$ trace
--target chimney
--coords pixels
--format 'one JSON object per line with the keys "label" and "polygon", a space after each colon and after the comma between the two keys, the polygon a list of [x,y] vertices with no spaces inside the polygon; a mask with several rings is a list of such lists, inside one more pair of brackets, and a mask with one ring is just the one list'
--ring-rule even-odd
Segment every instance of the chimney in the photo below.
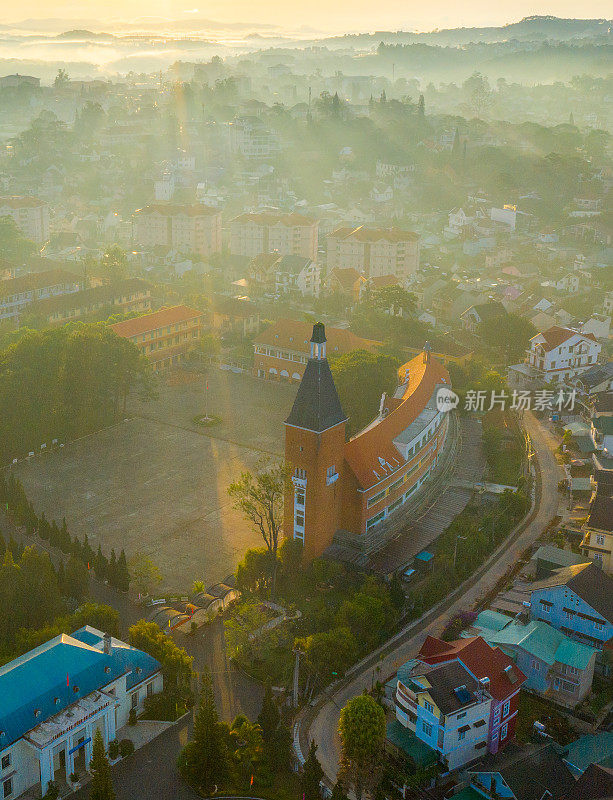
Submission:
{"label": "chimney", "polygon": [[103,652],[108,655],[112,654],[111,653],[111,645],[112,639],[110,634],[105,633],[103,639]]}

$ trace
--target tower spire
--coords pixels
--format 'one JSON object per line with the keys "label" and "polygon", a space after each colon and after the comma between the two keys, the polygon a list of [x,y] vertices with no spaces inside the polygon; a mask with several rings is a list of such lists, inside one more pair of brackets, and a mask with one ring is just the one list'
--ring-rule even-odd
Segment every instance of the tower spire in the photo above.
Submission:
{"label": "tower spire", "polygon": [[313,329],[312,336],[310,340],[311,346],[311,359],[322,360],[326,358],[326,342],[325,327],[323,323],[319,322],[314,324]]}

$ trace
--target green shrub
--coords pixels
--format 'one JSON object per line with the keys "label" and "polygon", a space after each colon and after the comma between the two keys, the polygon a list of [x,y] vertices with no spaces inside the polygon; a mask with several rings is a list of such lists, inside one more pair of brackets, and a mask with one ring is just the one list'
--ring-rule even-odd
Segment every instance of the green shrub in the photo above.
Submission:
{"label": "green shrub", "polygon": [[119,755],[119,744],[116,738],[115,740],[110,741],[108,747],[108,754],[110,759],[115,760]]}
{"label": "green shrub", "polygon": [[131,739],[123,738],[119,743],[119,753],[123,759],[124,758],[130,755],[134,752],[134,744]]}
{"label": "green shrub", "polygon": [[136,725],[137,721],[137,717],[136,710],[137,709],[131,708],[129,713],[128,724],[132,726]]}

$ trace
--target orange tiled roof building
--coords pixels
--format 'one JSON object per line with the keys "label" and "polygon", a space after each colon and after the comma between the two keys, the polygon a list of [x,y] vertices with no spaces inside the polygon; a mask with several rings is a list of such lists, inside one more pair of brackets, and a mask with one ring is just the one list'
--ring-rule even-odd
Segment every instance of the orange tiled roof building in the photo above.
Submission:
{"label": "orange tiled roof building", "polygon": [[310,340],[311,352],[291,411],[285,422],[285,458],[291,472],[291,488],[286,492],[284,534],[303,542],[305,562],[318,557],[335,541],[354,547],[362,553],[371,553],[383,546],[403,516],[401,509],[410,500],[414,499],[437,465],[448,433],[448,414],[437,408],[436,396],[439,389],[452,386],[448,372],[440,362],[430,356],[428,348],[399,369],[399,386],[392,397],[382,396],[378,415],[367,427],[351,439],[346,441],[346,416],[343,411],[326,356],[326,336],[323,324],[316,323]]}

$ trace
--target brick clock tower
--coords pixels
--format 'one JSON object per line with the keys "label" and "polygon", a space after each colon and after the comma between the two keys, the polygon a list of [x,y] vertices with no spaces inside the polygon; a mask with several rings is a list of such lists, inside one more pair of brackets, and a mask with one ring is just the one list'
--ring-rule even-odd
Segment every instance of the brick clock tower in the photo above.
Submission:
{"label": "brick clock tower", "polygon": [[346,417],[341,405],[326,356],[326,340],[324,324],[315,323],[311,340],[311,353],[291,411],[285,423],[285,459],[290,468],[291,484],[285,496],[284,532],[286,537],[301,540],[304,545],[303,558],[307,563],[324,552],[331,543],[334,535],[339,526],[342,494],[340,476],[344,459]]}

